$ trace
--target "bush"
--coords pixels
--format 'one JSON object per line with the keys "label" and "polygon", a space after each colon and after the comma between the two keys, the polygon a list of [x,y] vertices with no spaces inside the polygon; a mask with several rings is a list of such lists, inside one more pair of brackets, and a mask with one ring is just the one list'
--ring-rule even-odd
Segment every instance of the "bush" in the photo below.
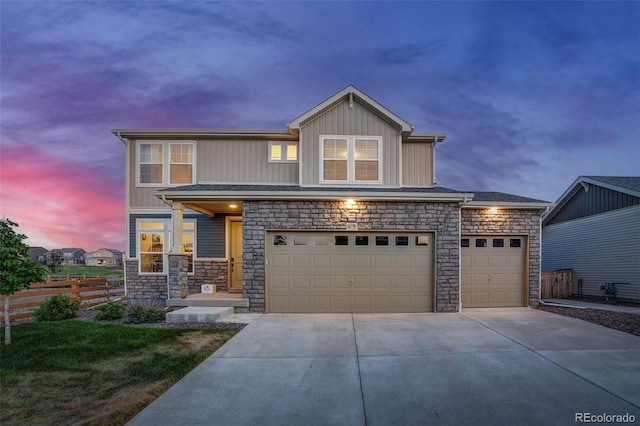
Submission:
{"label": "bush", "polygon": [[133,305],[128,308],[124,322],[131,324],[154,323],[161,322],[165,320],[165,314],[164,310],[156,306]]}
{"label": "bush", "polygon": [[105,303],[94,308],[98,313],[95,318],[100,321],[105,320],[115,320],[123,318],[126,312],[126,306],[120,302],[114,301],[110,301]]}
{"label": "bush", "polygon": [[72,300],[70,296],[61,294],[56,294],[40,305],[31,315],[38,321],[59,321],[78,317],[76,316],[81,304],[81,299],[79,298]]}

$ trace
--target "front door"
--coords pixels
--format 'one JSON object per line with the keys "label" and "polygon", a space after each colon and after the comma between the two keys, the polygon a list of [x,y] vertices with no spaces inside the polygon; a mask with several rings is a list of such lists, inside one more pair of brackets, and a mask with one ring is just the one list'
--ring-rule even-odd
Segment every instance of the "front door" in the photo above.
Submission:
{"label": "front door", "polygon": [[243,276],[243,246],[242,223],[241,221],[232,221],[230,225],[230,272],[229,277],[230,281],[229,290],[231,292],[242,292]]}

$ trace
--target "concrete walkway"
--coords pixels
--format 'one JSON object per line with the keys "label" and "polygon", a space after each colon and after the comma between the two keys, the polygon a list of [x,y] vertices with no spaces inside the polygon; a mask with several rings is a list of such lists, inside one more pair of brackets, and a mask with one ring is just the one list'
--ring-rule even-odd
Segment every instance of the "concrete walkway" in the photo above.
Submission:
{"label": "concrete walkway", "polygon": [[542,299],[542,303],[547,305],[554,306],[596,309],[599,310],[604,310],[618,312],[640,314],[640,307],[633,307],[596,303],[592,303],[570,299],[557,299]]}
{"label": "concrete walkway", "polygon": [[470,309],[460,314],[268,314],[259,317],[131,421],[131,425],[412,425],[438,424],[465,425],[563,425],[575,423],[577,413],[620,415],[631,414],[640,422],[640,338],[635,336],[579,320],[526,308]]}

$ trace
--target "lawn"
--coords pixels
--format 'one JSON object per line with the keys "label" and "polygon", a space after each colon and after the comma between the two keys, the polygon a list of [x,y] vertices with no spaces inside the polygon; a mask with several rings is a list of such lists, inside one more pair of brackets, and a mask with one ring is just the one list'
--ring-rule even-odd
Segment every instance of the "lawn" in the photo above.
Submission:
{"label": "lawn", "polygon": [[73,275],[85,275],[88,277],[92,277],[99,276],[103,277],[110,276],[124,276],[124,271],[122,267],[112,267],[114,268],[106,267],[91,266],[79,265],[65,265],[62,271],[55,275],[64,275],[68,274]]}
{"label": "lawn", "polygon": [[[55,424],[122,425],[231,338],[237,331],[192,330],[184,329],[137,327],[70,320],[71,321],[17,324],[12,326],[12,344],[6,347],[0,342],[0,424]],[[4,339],[4,330],[1,330],[0,339]]]}

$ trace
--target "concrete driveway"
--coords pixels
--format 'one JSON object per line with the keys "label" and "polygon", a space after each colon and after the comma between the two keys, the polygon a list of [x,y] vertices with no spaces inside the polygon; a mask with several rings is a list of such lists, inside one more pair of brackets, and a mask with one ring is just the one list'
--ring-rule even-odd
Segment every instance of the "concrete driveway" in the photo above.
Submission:
{"label": "concrete driveway", "polygon": [[631,415],[640,424],[640,338],[575,319],[526,308],[470,309],[460,314],[269,314],[252,323],[132,420],[130,425],[413,425],[440,424],[463,425],[530,425],[575,424],[577,414],[595,421],[602,415]]}

